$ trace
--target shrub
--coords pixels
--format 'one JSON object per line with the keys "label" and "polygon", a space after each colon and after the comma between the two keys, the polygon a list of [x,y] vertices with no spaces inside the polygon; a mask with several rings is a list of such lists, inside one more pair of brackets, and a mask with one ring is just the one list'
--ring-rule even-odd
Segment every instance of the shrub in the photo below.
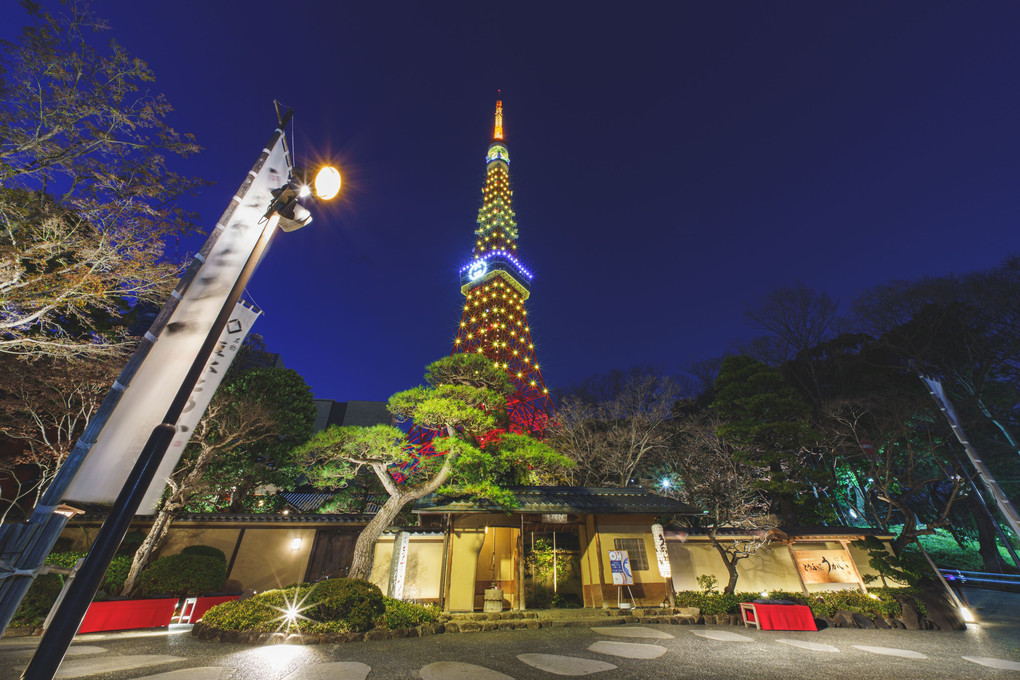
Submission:
{"label": "shrub", "polygon": [[139,576],[135,592],[140,595],[170,594],[180,597],[189,597],[219,590],[225,579],[225,564],[217,558],[200,555],[190,555],[181,553],[158,559],[149,565]]}
{"label": "shrub", "polygon": [[[242,630],[264,632],[273,632],[291,627],[288,622],[285,613],[289,605],[301,602],[308,592],[306,588],[292,588],[267,591],[247,599],[224,603],[211,608],[202,616],[203,623],[225,630]],[[304,621],[300,619],[295,624],[299,629]]]}
{"label": "shrub", "polygon": [[712,615],[736,612],[740,601],[737,595],[713,592],[691,591],[682,591],[676,594],[676,606],[681,607],[698,607],[703,615]]}
{"label": "shrub", "polygon": [[[901,607],[894,595],[905,595],[912,596],[917,590],[910,588],[870,588],[869,595],[857,590],[848,590],[813,593],[809,596],[796,592],[770,591],[769,599],[786,600],[809,606],[814,616],[832,617],[840,609],[869,616],[898,617],[901,613]],[[760,594],[747,592],[730,595],[692,591],[682,591],[676,594],[676,606],[690,606],[699,607],[704,615],[739,612],[739,602],[750,602],[760,598]],[[923,603],[913,598],[920,611],[924,614]]]}
{"label": "shrub", "polygon": [[348,578],[322,580],[317,584],[311,597],[317,604],[312,617],[320,621],[337,620],[345,622],[351,631],[364,631],[373,627],[377,618],[384,614],[386,609],[381,590],[376,586],[366,581]]}
{"label": "shrub", "polygon": [[[295,628],[312,632],[330,633],[368,630],[375,626],[377,621],[389,626],[386,614],[388,609],[381,592],[374,584],[354,579],[331,579],[313,585],[303,584],[289,588],[265,592],[248,599],[224,603],[210,609],[203,617],[203,623],[225,630],[244,630],[266,632]],[[438,609],[401,602],[392,606],[392,620],[396,627],[407,627],[404,622],[419,619],[423,622],[438,618]],[[300,618],[289,626],[284,612],[296,603],[302,609]]]}
{"label": "shrub", "polygon": [[205,556],[216,558],[225,564],[227,560],[224,552],[216,548],[205,545],[191,545],[193,546],[188,546],[181,550],[181,554]]}
{"label": "shrub", "polygon": [[117,555],[112,560],[107,569],[101,589],[97,595],[96,599],[104,599],[109,596],[114,596],[119,594],[126,580],[132,561],[132,556],[128,555]]}
{"label": "shrub", "polygon": [[551,604],[552,608],[582,608],[583,604],[578,596],[573,593],[557,593],[552,597]]}
{"label": "shrub", "polygon": [[14,615],[11,625],[22,627],[36,627],[42,624],[62,588],[64,580],[62,576],[55,574],[46,574],[37,577],[29,589]]}
{"label": "shrub", "polygon": [[392,629],[411,628],[423,624],[431,624],[438,620],[440,609],[435,605],[420,605],[403,601],[388,597],[384,597],[385,610],[381,622],[386,628]]}

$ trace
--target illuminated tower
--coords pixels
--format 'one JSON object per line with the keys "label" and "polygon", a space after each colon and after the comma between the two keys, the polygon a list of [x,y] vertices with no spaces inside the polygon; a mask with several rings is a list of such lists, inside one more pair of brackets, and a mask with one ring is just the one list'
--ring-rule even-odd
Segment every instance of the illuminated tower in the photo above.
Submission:
{"label": "illuminated tower", "polygon": [[503,138],[501,101],[497,101],[493,137],[486,155],[486,171],[482,205],[478,213],[475,245],[472,259],[460,269],[461,292],[467,296],[452,353],[475,352],[483,354],[508,373],[517,390],[507,402],[512,431],[542,434],[548,421],[550,406],[548,394],[535,356],[525,304],[530,295],[532,274],[517,257],[518,230],[511,202],[512,195],[509,176],[509,153]]}

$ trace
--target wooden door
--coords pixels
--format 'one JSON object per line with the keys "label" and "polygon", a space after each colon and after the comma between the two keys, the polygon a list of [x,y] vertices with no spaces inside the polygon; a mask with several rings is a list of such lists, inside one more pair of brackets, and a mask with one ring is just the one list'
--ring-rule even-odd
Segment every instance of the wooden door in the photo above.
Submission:
{"label": "wooden door", "polygon": [[347,530],[317,530],[305,578],[309,583],[326,578],[346,577],[352,561],[354,546],[358,536],[358,532]]}

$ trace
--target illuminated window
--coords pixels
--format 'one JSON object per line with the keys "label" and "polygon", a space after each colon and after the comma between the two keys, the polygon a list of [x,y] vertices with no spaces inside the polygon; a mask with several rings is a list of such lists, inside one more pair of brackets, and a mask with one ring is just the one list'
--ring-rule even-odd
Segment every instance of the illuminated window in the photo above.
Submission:
{"label": "illuminated window", "polygon": [[645,548],[644,540],[639,538],[633,539],[628,539],[616,538],[614,541],[614,550],[627,550],[632,571],[645,571],[649,569],[649,563]]}

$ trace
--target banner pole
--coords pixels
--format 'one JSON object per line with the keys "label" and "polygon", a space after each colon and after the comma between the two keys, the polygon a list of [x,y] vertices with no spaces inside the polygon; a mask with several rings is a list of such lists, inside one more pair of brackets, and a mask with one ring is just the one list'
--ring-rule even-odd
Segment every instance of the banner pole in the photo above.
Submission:
{"label": "banner pole", "polygon": [[176,432],[176,424],[245,288],[256,266],[264,253],[275,230],[276,220],[269,217],[260,236],[176,395],[161,423],[154,428],[117,499],[63,600],[54,615],[51,627],[45,631],[36,651],[22,676],[22,680],[52,680],[56,673],[112,560],[124,537],[137,510],[151,483]]}
{"label": "banner pole", "polygon": [[144,335],[91,421],[45,491],[26,522],[0,525],[0,636],[5,632],[17,609],[34,580],[36,572],[42,565],[72,515],[58,510],[59,505],[120,402],[124,393],[154,346],[220,238],[251,185],[254,174],[268,160],[269,152],[281,138],[291,116],[289,110],[279,121],[278,127],[206,241],[191,263],[148,331]]}

